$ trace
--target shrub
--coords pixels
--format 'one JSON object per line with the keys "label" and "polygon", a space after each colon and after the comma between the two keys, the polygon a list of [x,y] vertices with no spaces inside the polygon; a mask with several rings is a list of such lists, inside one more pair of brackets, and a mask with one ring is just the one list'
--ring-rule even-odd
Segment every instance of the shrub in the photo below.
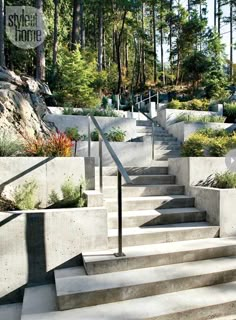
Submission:
{"label": "shrub", "polygon": [[210,128],[203,128],[205,129],[201,129],[196,132],[198,133],[208,137],[209,138],[224,137],[229,136],[230,133],[223,129],[217,129],[217,130]]}
{"label": "shrub", "polygon": [[184,157],[200,157],[204,156],[204,144],[205,140],[203,135],[199,134],[194,134],[196,135],[193,135],[183,144],[181,154]]}
{"label": "shrub", "polygon": [[22,154],[23,150],[23,145],[18,141],[10,137],[5,133],[4,133],[0,135],[0,157],[5,157],[18,156]]}
{"label": "shrub", "polygon": [[20,209],[21,210],[31,210],[36,208],[37,207],[36,194],[35,194],[38,187],[35,181],[31,181],[27,182],[27,181],[21,186],[16,187],[16,188],[14,192],[13,197],[16,207]]}
{"label": "shrub", "polygon": [[208,111],[209,104],[208,100],[204,99],[200,100],[201,99],[194,99],[189,101],[183,102],[178,101],[180,100],[173,100],[168,104],[168,108],[171,109],[187,110],[204,111]]}
{"label": "shrub", "polygon": [[95,130],[91,132],[91,141],[99,141],[99,134],[97,130],[95,128]]}
{"label": "shrub", "polygon": [[50,206],[56,208],[75,207],[82,207],[86,206],[86,200],[84,196],[85,184],[86,183],[82,181],[77,185],[75,185],[70,178],[66,181],[65,181],[63,185],[61,187],[62,197],[61,201],[57,193],[53,190],[49,196],[49,203],[53,206]]}
{"label": "shrub", "polygon": [[224,114],[227,118],[231,118],[233,122],[236,118],[236,103],[227,103],[229,104],[225,104],[224,107]]}
{"label": "shrub", "polygon": [[[68,114],[73,115],[87,116],[90,115],[104,117],[117,117],[119,116],[118,113],[111,108],[109,107],[108,106],[105,110],[96,108],[92,109],[84,109],[76,111],[75,111],[71,108],[65,108],[63,113],[64,115]],[[69,112],[71,113],[68,113]]]}
{"label": "shrub", "polygon": [[53,133],[55,134],[51,134],[48,138],[44,139],[40,137],[38,138],[29,138],[26,140],[25,147],[25,151],[28,156],[33,156],[54,157],[70,157],[72,154],[72,143],[70,139],[63,133]]}
{"label": "shrub", "polygon": [[173,101],[169,102],[167,108],[172,109],[182,109],[181,106],[182,108],[182,103],[178,100],[171,100]]}
{"label": "shrub", "polygon": [[216,139],[212,139],[209,141],[208,148],[210,156],[219,157],[224,157],[230,149],[228,145],[229,139],[230,138],[224,137],[219,137]]}
{"label": "shrub", "polygon": [[194,123],[192,122],[199,122],[204,123],[211,122],[224,123],[225,121],[225,117],[219,116],[203,116],[185,115],[184,114],[177,117],[176,123],[177,122],[182,122],[182,121]]}
{"label": "shrub", "polygon": [[107,136],[109,141],[118,142],[122,142],[124,141],[126,136],[126,132],[122,130],[118,127],[119,128],[115,128],[113,127],[109,132]]}
{"label": "shrub", "polygon": [[227,189],[236,188],[236,173],[233,173],[228,171],[223,173],[218,173],[213,177],[207,181],[203,183],[202,184],[202,185],[215,188]]}

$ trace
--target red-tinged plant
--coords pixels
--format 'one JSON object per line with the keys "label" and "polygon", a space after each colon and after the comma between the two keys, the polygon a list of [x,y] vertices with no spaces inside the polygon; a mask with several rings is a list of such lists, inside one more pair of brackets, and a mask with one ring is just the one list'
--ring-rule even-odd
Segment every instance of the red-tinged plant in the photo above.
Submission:
{"label": "red-tinged plant", "polygon": [[44,139],[40,137],[36,138],[27,138],[25,145],[25,150],[27,155],[30,156],[34,156],[55,157],[70,157],[72,154],[72,147],[73,145],[71,140],[63,133],[53,133],[55,134],[51,134],[48,138]]}

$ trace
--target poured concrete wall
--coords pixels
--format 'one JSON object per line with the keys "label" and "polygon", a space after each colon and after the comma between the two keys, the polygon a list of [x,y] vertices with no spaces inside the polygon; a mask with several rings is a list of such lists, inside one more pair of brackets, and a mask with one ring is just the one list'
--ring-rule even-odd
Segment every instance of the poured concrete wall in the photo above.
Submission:
{"label": "poured concrete wall", "polygon": [[220,172],[224,172],[228,170],[225,161],[225,157],[197,157],[193,158],[176,158],[168,160],[169,166],[169,173],[175,175],[177,180],[177,184],[185,185],[186,189],[186,193],[189,194],[189,187],[197,185],[200,181],[204,181],[210,176]]}
{"label": "poured concrete wall", "polygon": [[0,190],[4,192],[8,197],[12,196],[16,187],[33,180],[37,183],[38,188],[37,193],[37,199],[41,204],[42,206],[46,206],[49,194],[54,190],[59,193],[62,184],[69,178],[77,185],[81,179],[87,181],[86,189],[95,189],[95,158],[83,158],[79,157],[75,158],[54,158],[32,157],[10,157],[8,158],[0,158]]}
{"label": "poured concrete wall", "polygon": [[[152,161],[151,142],[110,142],[111,145],[116,154],[123,165],[128,166],[141,166],[150,165]],[[98,165],[99,159],[99,142],[91,142],[91,156],[95,158],[95,164]],[[103,142],[103,162],[104,166],[114,166],[114,163]],[[78,142],[77,154],[80,156],[86,156],[88,153],[88,142]]]}
{"label": "poured concrete wall", "polygon": [[229,237],[236,236],[236,217],[234,209],[233,209],[236,202],[236,189],[217,189],[202,187],[190,187],[190,194],[195,197],[195,204],[197,208],[202,209],[207,211],[207,221],[212,224],[220,226],[220,237]]}
{"label": "poured concrete wall", "polygon": [[[45,116],[45,120],[53,123],[57,127],[59,131],[64,132],[68,128],[78,128],[79,133],[82,134],[88,135],[88,118],[85,116],[61,115],[50,114]],[[126,132],[126,137],[125,141],[129,141],[131,139],[136,137],[136,119],[130,119],[119,117],[95,117],[104,132],[110,131],[113,127],[116,128],[120,127],[124,131]],[[94,131],[94,126],[91,120],[91,130]]]}
{"label": "poured concrete wall", "polygon": [[178,139],[180,142],[184,142],[188,139],[190,135],[201,129],[210,128],[215,130],[220,129],[224,129],[230,131],[232,131],[236,129],[236,124],[224,123],[196,123],[179,122],[174,124],[173,124],[168,127],[168,132]]}
{"label": "poured concrete wall", "polygon": [[28,284],[39,284],[53,281],[53,270],[58,267],[62,266],[66,267],[75,266],[81,263],[81,256],[82,251],[98,250],[107,248],[107,213],[105,208],[81,208],[77,209],[67,209],[26,212],[4,213],[0,212],[0,304],[21,301],[24,287]]}
{"label": "poured concrete wall", "polygon": [[165,109],[158,112],[157,119],[158,123],[164,128],[168,128],[170,125],[174,124],[179,116],[185,115],[202,116],[207,116],[220,115],[216,112],[201,111],[183,110],[169,109]]}

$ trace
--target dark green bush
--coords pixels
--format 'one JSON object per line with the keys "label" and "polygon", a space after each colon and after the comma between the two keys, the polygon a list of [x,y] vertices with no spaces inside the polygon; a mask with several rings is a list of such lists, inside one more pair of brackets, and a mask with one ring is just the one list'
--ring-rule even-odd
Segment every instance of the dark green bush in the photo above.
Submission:
{"label": "dark green bush", "polygon": [[108,140],[110,141],[117,142],[121,142],[125,141],[126,133],[126,132],[122,130],[118,127],[119,128],[115,128],[113,127],[108,133]]}
{"label": "dark green bush", "polygon": [[229,104],[225,104],[224,107],[224,116],[228,117],[226,118],[231,118],[233,122],[236,118],[236,103],[227,103]]}
{"label": "dark green bush", "polygon": [[223,189],[232,189],[236,188],[236,173],[231,172],[227,171],[228,172],[214,174],[216,175],[207,179],[209,180],[201,183],[200,185],[208,187],[218,188]]}

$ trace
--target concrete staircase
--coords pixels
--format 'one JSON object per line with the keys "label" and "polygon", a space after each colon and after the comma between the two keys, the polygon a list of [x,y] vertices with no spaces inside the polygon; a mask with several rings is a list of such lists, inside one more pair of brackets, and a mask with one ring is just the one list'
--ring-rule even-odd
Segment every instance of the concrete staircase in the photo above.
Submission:
{"label": "concrete staircase", "polygon": [[[117,250],[117,185],[116,168],[109,167],[104,169],[104,202],[108,212],[108,239],[109,247],[107,251],[83,252],[83,266],[55,270],[55,284],[25,288],[23,304],[0,307],[0,320],[50,320],[105,319],[124,320],[128,319],[165,320],[231,320],[236,319],[236,238],[219,239],[219,227],[210,225],[206,222],[206,212],[194,207],[194,198],[186,196],[184,186],[177,185],[175,176],[168,174],[167,162],[157,160],[155,166],[149,167],[128,167],[126,170],[135,184],[133,186],[123,185],[123,245],[124,257],[116,258],[114,254]],[[150,127],[142,122],[140,127]]]}
{"label": "concrete staircase", "polygon": [[[155,141],[155,160],[167,160],[168,158],[179,157],[180,155],[180,149],[181,145],[179,141],[171,135],[166,130],[159,126],[157,126],[154,131],[155,135],[154,139]],[[152,135],[152,125],[151,121],[137,120],[136,125],[137,139],[134,140],[139,141],[150,141],[150,139]]]}

